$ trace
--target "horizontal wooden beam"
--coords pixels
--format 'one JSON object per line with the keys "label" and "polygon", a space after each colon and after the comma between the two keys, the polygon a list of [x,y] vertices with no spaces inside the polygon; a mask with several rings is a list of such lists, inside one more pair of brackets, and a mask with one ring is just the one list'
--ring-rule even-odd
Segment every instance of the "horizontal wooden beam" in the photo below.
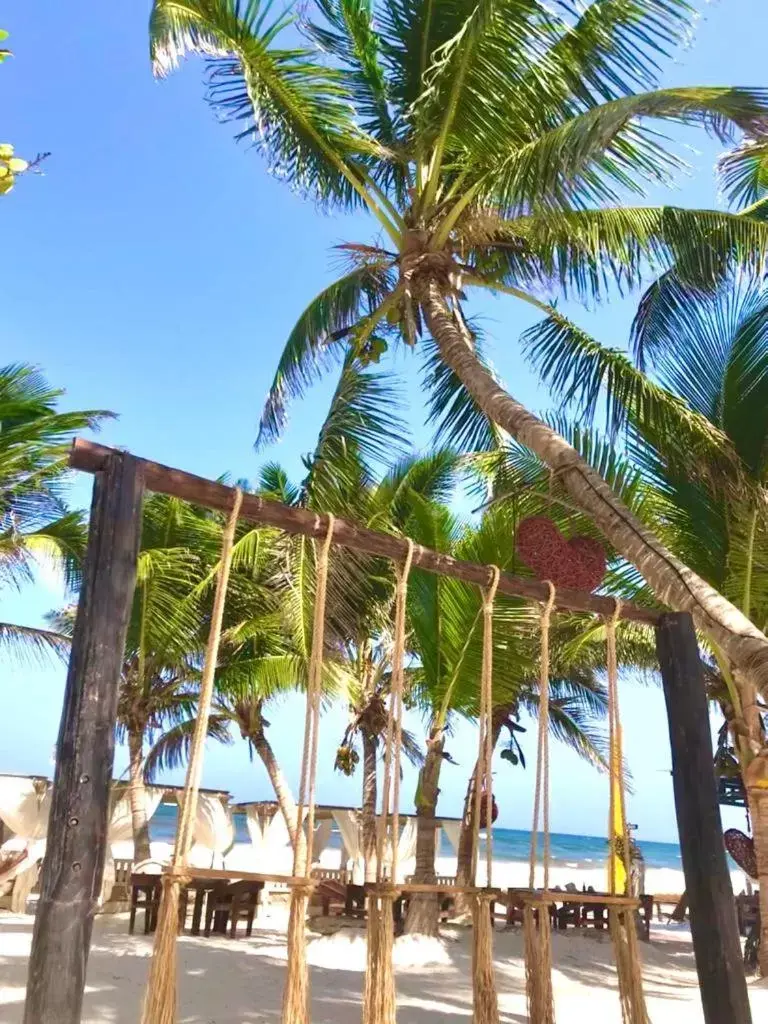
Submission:
{"label": "horizontal wooden beam", "polygon": [[[147,460],[139,459],[147,489],[219,511],[230,511],[233,503],[235,488]],[[288,506],[247,493],[242,500],[241,517],[252,522],[277,528],[289,533],[319,538],[326,535],[328,518],[305,508]],[[402,563],[407,554],[407,542],[404,538],[375,531],[342,519],[335,519],[334,542],[342,547]],[[413,554],[413,566],[434,573],[455,578],[479,586],[487,586],[491,580],[489,566],[460,560],[417,544]],[[615,599],[567,588],[559,588],[556,597],[557,609],[608,616],[614,612]],[[93,473],[103,470],[115,449],[81,439],[75,439],[69,461],[72,468]],[[542,602],[547,600],[549,592],[547,584],[537,580],[501,573],[498,590],[509,596]],[[659,621],[660,612],[624,601],[621,611],[622,619],[653,625]]]}

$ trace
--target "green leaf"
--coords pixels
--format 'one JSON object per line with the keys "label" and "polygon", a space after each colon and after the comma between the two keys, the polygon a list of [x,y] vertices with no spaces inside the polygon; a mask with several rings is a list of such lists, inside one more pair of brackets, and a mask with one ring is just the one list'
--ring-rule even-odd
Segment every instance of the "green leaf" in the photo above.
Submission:
{"label": "green leaf", "polygon": [[724,470],[736,471],[734,453],[726,435],[703,416],[688,407],[682,399],[655,383],[634,367],[627,355],[618,350],[605,348],[553,308],[548,317],[525,332],[523,339],[524,349],[541,378],[566,405],[573,403],[588,421],[594,417],[600,399],[604,398],[607,406],[609,430],[614,432],[630,418],[635,422],[651,426],[675,437],[678,445],[687,450],[689,457],[710,460]]}
{"label": "green leaf", "polygon": [[388,268],[375,265],[364,265],[357,268],[322,291],[303,312],[287,340],[262,414],[256,446],[278,439],[286,422],[286,407],[289,399],[302,397],[307,388],[319,380],[329,367],[340,361],[345,355],[347,340],[352,328],[364,314],[373,312],[395,285]]}
{"label": "green leaf", "polygon": [[309,194],[350,205],[356,199],[348,177],[359,177],[349,158],[378,151],[374,142],[355,125],[341,71],[317,63],[313,51],[306,48],[285,49],[277,46],[277,38],[294,19],[284,14],[268,22],[270,4],[252,0],[155,0],[150,19],[151,56],[155,73],[163,76],[176,67],[184,54],[194,51],[210,57],[210,101],[229,119],[246,122],[237,138],[248,138],[262,150],[273,172]]}
{"label": "green leaf", "polygon": [[621,192],[632,191],[643,194],[642,181],[668,182],[671,174],[682,166],[681,161],[665,151],[656,135],[639,126],[638,119],[657,118],[685,124],[699,124],[723,142],[731,138],[734,128],[750,131],[763,122],[768,112],[768,94],[763,90],[700,87],[669,89],[623,97],[589,109],[524,143],[509,138],[505,152],[487,154],[494,158],[487,164],[488,194],[509,212],[523,212],[529,203],[567,207],[593,202],[617,201]]}

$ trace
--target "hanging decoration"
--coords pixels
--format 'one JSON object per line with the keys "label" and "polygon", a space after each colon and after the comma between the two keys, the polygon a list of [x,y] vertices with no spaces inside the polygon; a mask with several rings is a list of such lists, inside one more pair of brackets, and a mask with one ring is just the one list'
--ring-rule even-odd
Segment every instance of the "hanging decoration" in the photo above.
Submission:
{"label": "hanging decoration", "polygon": [[311,879],[311,839],[314,835],[316,784],[319,724],[322,688],[325,618],[329,555],[335,520],[329,513],[327,532],[317,558],[312,640],[307,687],[305,721],[297,818],[298,822],[305,820],[305,827],[296,829],[294,848],[293,876],[289,881],[291,892],[287,945],[287,971],[283,997],[282,1024],[309,1024],[309,975],[306,954],[306,919],[309,901],[314,885]]}
{"label": "hanging decoration", "polygon": [[473,925],[473,940],[472,951],[474,1024],[498,1024],[499,1018],[497,992],[493,957],[492,910],[493,906],[492,881],[493,833],[487,810],[488,804],[493,805],[491,761],[493,745],[492,734],[493,691],[493,623],[494,603],[500,577],[500,569],[493,565],[491,582],[483,597],[483,643],[480,694],[478,753],[474,785],[472,864],[470,879],[476,885],[476,879],[480,829],[485,828],[486,874],[486,891],[475,891],[472,907]]}
{"label": "hanging decoration", "polygon": [[[414,544],[409,538],[405,564],[398,569],[395,599],[394,630],[390,696],[386,727],[384,774],[382,790],[382,810],[378,825],[376,859],[376,884],[367,901],[367,965],[363,1003],[363,1024],[396,1024],[396,994],[393,967],[394,923],[394,903],[399,894],[397,887],[400,847],[399,822],[400,770],[404,689],[405,621],[407,586],[413,555]],[[388,830],[390,836],[392,855],[389,881],[384,878],[384,857]]]}
{"label": "hanging decoration", "polygon": [[[611,845],[609,860],[609,891],[611,895],[630,895],[630,839],[627,823],[623,759],[623,746],[619,710],[618,687],[618,665],[616,647],[616,627],[621,611],[621,602],[616,600],[614,613],[606,622],[609,736],[609,764],[610,786],[609,813],[609,834]],[[609,905],[609,928],[613,946],[618,982],[623,1024],[649,1024],[642,983],[642,972],[634,906]]]}
{"label": "hanging decoration", "polygon": [[[549,889],[550,843],[549,802],[549,759],[550,661],[549,638],[551,617],[556,598],[556,587],[548,579],[549,593],[548,599],[542,607],[540,623],[541,647],[539,685],[539,713],[538,748],[529,867],[529,891],[535,895],[525,902],[523,916],[526,991],[529,1020],[534,1024],[554,1024],[554,1003],[552,985],[552,968],[550,902],[546,895]],[[538,856],[538,833],[540,819],[542,824],[543,846],[542,862],[543,870],[543,890],[540,898],[536,899],[536,872]]]}
{"label": "hanging decoration", "polygon": [[235,532],[242,500],[242,492],[238,487],[235,491],[233,507],[224,530],[210,629],[203,667],[197,717],[191,745],[174,850],[170,865],[162,880],[162,890],[149,977],[142,1016],[142,1024],[175,1024],[177,1017],[177,955],[176,946],[179,923],[179,901],[181,888],[187,879],[187,867],[194,836],[199,792],[202,775],[204,748],[211,706],[226,595],[230,573]]}
{"label": "hanging decoration", "polygon": [[578,535],[567,540],[552,520],[544,515],[525,518],[518,526],[516,533],[516,551],[523,562],[541,581],[550,581],[558,588],[567,588],[593,592],[603,581],[606,570],[606,558],[604,549],[596,539]]}

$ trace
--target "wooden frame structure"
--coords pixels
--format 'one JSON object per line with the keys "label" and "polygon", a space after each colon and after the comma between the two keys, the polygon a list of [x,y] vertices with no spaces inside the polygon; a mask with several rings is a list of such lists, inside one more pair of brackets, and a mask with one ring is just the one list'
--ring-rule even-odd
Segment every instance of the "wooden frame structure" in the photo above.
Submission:
{"label": "wooden frame structure", "polygon": [[[127,624],[133,597],[145,490],[171,495],[211,509],[230,511],[234,490],[222,484],[78,438],[73,444],[70,466],[96,475],[84,576],[72,647],[59,738],[50,826],[30,962],[24,1024],[79,1024],[93,917],[100,888],[105,853],[118,688]],[[723,842],[702,671],[692,619],[687,613],[669,614],[624,602],[620,617],[654,627],[669,719],[676,807],[698,973],[706,1024],[751,1024],[733,896]],[[240,518],[296,534],[322,538],[328,523],[316,513],[245,494]],[[397,561],[405,559],[407,540],[336,519],[333,536],[335,545]],[[414,545],[413,567],[483,586],[489,583],[490,569]],[[557,591],[557,609],[608,616],[614,612],[613,599],[564,588]],[[529,600],[546,601],[548,585],[502,572],[498,591]],[[408,888],[432,892],[432,886]]]}

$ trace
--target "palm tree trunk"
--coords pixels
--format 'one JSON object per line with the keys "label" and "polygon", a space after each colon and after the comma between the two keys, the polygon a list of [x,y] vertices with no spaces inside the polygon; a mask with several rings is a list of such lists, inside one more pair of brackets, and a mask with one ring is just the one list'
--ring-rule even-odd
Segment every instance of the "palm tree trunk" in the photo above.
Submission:
{"label": "palm tree trunk", "polygon": [[295,846],[297,834],[298,809],[292,793],[279,765],[270,743],[263,731],[259,731],[248,737],[253,745],[266,770],[273,788],[277,802],[286,824],[292,844]]}
{"label": "palm tree trunk", "polygon": [[376,859],[377,836],[376,821],[377,781],[377,758],[376,739],[365,730],[362,730],[363,764],[362,813],[361,815],[363,851],[365,866],[365,882],[375,881],[377,868]]}
{"label": "palm tree trunk", "polygon": [[749,796],[749,804],[753,838],[755,849],[759,887],[760,929],[759,967],[762,978],[768,977],[768,789],[759,793],[753,789]]}
{"label": "palm tree trunk", "polygon": [[134,849],[134,863],[151,859],[149,825],[146,810],[146,795],[143,774],[143,733],[139,731],[129,730],[128,735],[129,761],[129,791],[132,821],[132,826]]}
{"label": "palm tree trunk", "polygon": [[[439,779],[444,743],[444,737],[442,728],[433,728],[427,744],[427,753],[420,773],[416,800],[417,834],[414,881],[423,884],[436,884],[435,866],[436,846],[436,811],[439,792]],[[425,894],[411,896],[404,932],[437,936],[439,921],[439,903],[437,895]]]}
{"label": "palm tree trunk", "polygon": [[641,572],[660,601],[678,610],[691,612],[698,626],[725,651],[733,665],[751,678],[762,693],[768,694],[768,639],[743,613],[672,554],[629,510],[594,469],[557,433],[531,413],[500,386],[477,358],[470,333],[448,305],[439,285],[434,281],[429,283],[423,301],[425,319],[443,360],[455,373],[486,415],[532,451],[558,474],[558,479],[575,502],[585,511],[615,549]]}
{"label": "palm tree trunk", "polygon": [[[475,764],[467,785],[457,851],[457,886],[475,884],[472,878],[473,812],[474,781],[477,767]],[[492,718],[492,751],[496,748],[504,722],[515,710],[517,704],[511,703],[494,707]],[[457,916],[468,914],[471,908],[466,896],[458,895],[456,902]]]}

